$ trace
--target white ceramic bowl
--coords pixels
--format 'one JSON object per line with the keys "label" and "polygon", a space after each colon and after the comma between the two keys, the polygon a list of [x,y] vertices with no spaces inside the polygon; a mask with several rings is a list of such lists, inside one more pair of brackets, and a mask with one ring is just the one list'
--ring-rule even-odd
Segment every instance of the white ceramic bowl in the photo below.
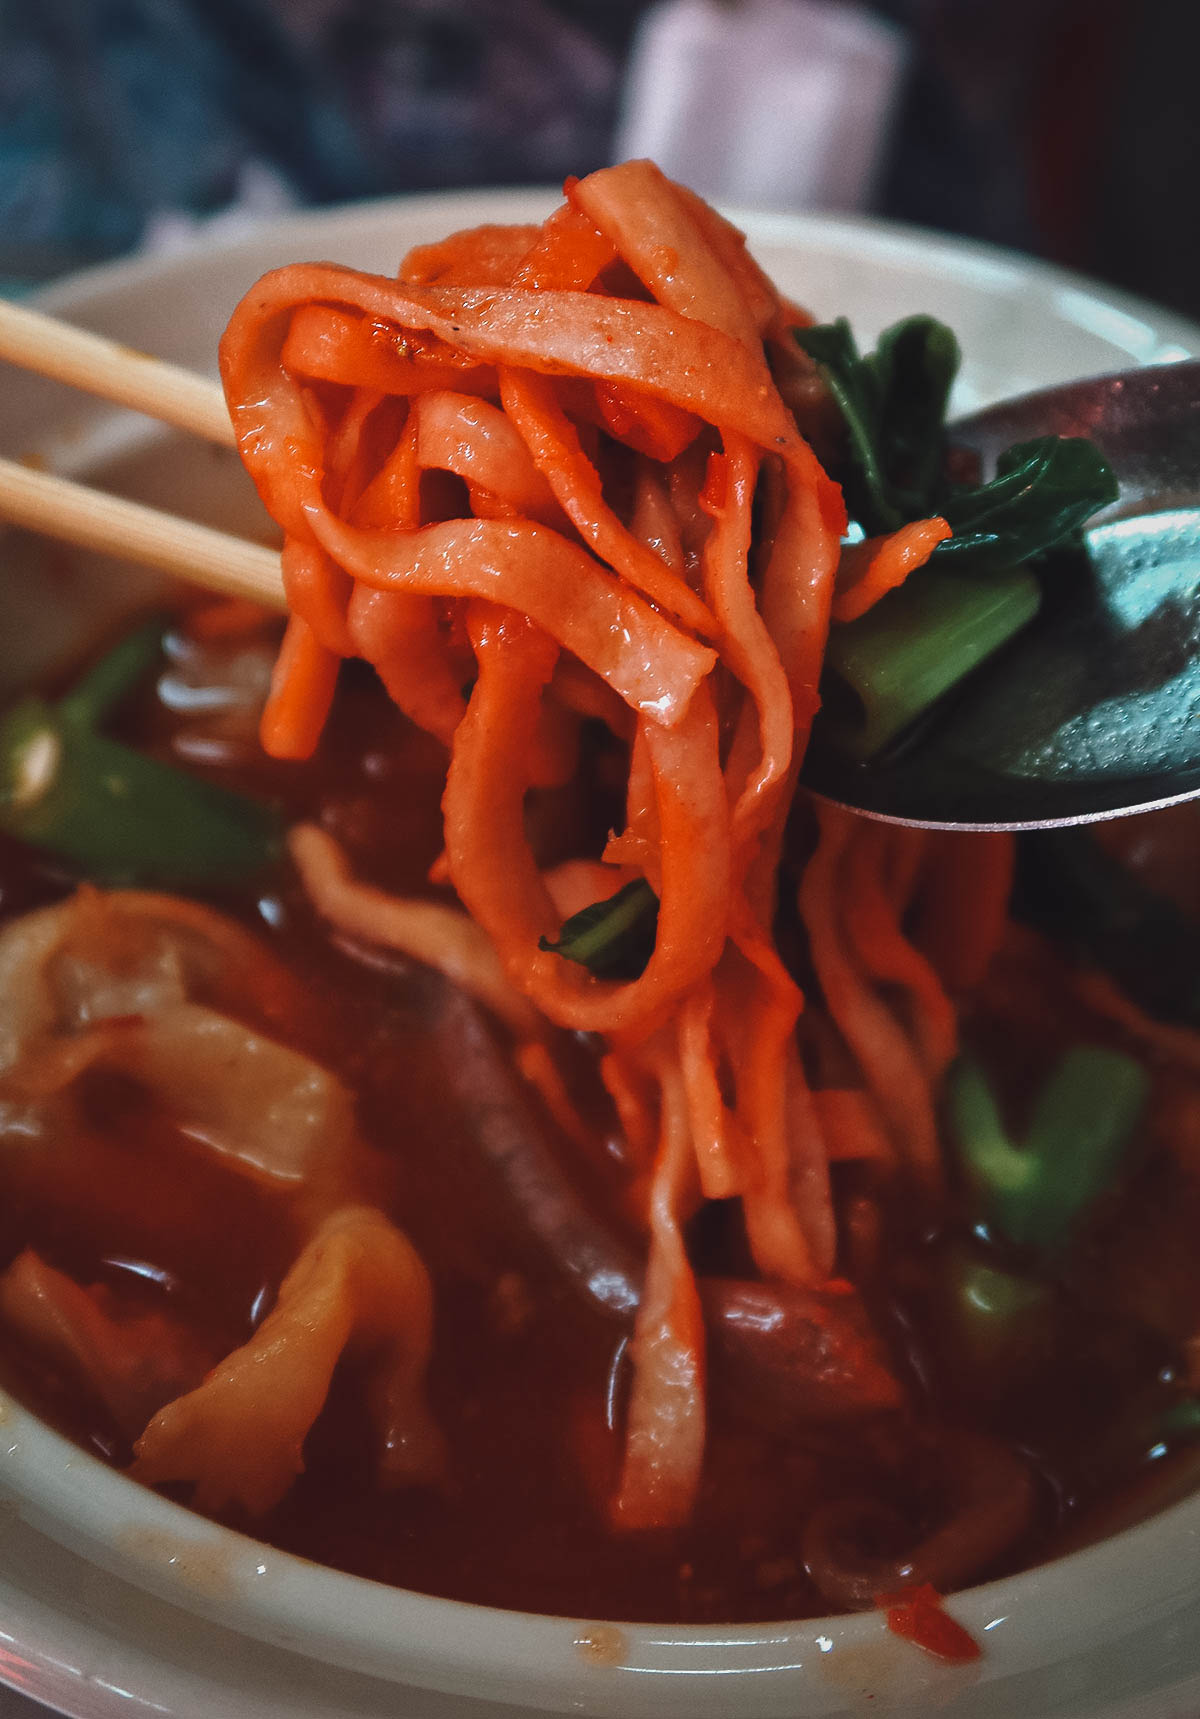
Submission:
{"label": "white ceramic bowl", "polygon": [[[986,1649],[976,1666],[949,1668],[889,1634],[878,1615],[720,1629],[626,1625],[537,1617],[435,1600],[337,1574],[227,1532],[126,1481],[51,1432],[19,1405],[0,1399],[0,1679],[84,1719],[143,1713],[247,1719],[491,1719],[538,1710],[652,1719],[803,1719],[885,1713],[901,1719],[944,1713],[967,1719],[1191,1719],[1200,1709],[1200,1499],[1187,1500],[1097,1546],[1029,1573],[956,1595],[949,1607]],[[758,256],[786,292],[825,315],[847,313],[863,337],[910,311],[929,310],[954,325],[967,355],[957,403],[963,408],[1043,383],[1200,352],[1200,331],[1177,318],[1047,267],[988,249],[858,220],[742,215]],[[196,369],[213,370],[217,337],[234,302],[260,272],[283,261],[323,256],[387,272],[410,245],[479,221],[539,219],[554,202],[551,193],[487,193],[412,199],[284,220],[248,240],[169,259],[121,263],[63,283],[42,297],[48,309]],[[231,458],[32,378],[6,376],[0,415],[0,447],[207,520],[252,530],[256,506]],[[47,588],[39,553],[10,537],[0,558],[0,697],[67,653],[101,608],[125,601],[138,582],[99,562],[82,563]]]}

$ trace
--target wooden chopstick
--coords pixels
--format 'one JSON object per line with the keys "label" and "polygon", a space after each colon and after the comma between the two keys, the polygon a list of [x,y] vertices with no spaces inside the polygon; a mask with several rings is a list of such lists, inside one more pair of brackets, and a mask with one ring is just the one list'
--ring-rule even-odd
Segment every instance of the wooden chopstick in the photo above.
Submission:
{"label": "wooden chopstick", "polygon": [[[125,499],[0,458],[0,519],[75,545],[145,565],[226,595],[244,597],[271,607],[285,608],[279,557],[269,549]],[[234,447],[235,439],[224,396],[215,382],[23,306],[0,300],[0,358],[147,415],[221,445]]]}
{"label": "wooden chopstick", "polygon": [[133,409],[223,446],[236,445],[223,392],[216,382],[24,306],[0,299],[0,359]]}
{"label": "wooden chopstick", "polygon": [[286,608],[278,553],[268,548],[101,491],[0,458],[0,518],[68,543],[145,565],[204,586],[213,591],[281,609]]}

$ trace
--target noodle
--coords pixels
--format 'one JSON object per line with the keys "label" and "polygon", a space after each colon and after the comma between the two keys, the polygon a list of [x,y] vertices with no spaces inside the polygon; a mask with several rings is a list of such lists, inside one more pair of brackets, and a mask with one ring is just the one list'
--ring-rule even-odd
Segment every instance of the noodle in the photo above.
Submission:
{"label": "noodle", "polygon": [[[703,1447],[696,1300],[677,1229],[687,1161],[706,1198],[741,1197],[750,1247],[763,1274],[814,1288],[831,1272],[835,1245],[825,1144],[791,1040],[804,1001],[770,941],[776,855],[816,696],[845,517],[839,496],[798,434],[770,376],[762,339],[789,318],[734,229],[644,161],[569,183],[567,203],[540,229],[478,229],[413,254],[396,283],[315,264],[268,275],[236,311],[222,345],[222,370],[244,459],[286,535],[285,578],[294,615],[263,725],[266,749],[284,757],[310,752],[329,704],[334,656],[359,651],[375,664],[397,704],[451,747],[444,807],[447,875],[514,988],[553,1022],[608,1035],[605,1079],[619,1102],[633,1154],[660,1112],[658,1158],[650,1179],[651,1263],[637,1338],[628,1448],[616,1519],[635,1526],[683,1519]],[[655,948],[640,978],[599,981],[544,949],[562,923],[525,831],[525,796],[538,781],[538,736],[555,706],[560,661],[608,685],[633,722],[624,831],[607,843],[604,865],[646,876],[659,899]],[[916,1174],[936,1173],[929,1091],[899,1027],[870,1002],[865,978],[840,994],[828,956],[817,973]],[[877,893],[857,931],[856,958],[911,987],[929,1076],[943,1067],[954,1035],[940,987]],[[898,582],[945,534],[940,521],[889,540],[851,587],[854,602]],[[764,473],[779,497],[773,542],[757,541],[762,590],[751,583],[752,512]],[[469,510],[429,514],[421,475],[439,469],[464,482]],[[382,396],[407,400],[405,423],[368,469],[369,428]],[[327,431],[311,388],[335,381],[353,390],[336,428]],[[602,282],[615,263],[641,284],[649,303],[609,295]],[[635,499],[628,528],[607,496],[624,471]],[[641,1059],[652,1040],[657,1095],[647,1113]],[[459,639],[470,642],[476,682],[465,701]],[[322,860],[316,899],[331,910],[334,875]],[[670,1372],[692,1380],[681,1396],[665,1391]],[[837,917],[832,874],[820,914]],[[902,1069],[905,1097],[881,1096]],[[298,856],[318,863],[315,831]]]}

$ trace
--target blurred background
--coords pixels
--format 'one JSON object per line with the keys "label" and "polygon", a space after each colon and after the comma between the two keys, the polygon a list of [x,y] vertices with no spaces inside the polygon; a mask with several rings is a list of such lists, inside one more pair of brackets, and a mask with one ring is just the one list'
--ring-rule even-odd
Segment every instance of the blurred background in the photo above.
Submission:
{"label": "blurred background", "polygon": [[1193,87],[1200,28],[1197,0],[752,0],[201,0],[0,0],[0,287],[18,292],[63,272],[138,248],[194,243],[213,219],[225,230],[294,206],[456,186],[549,184],[629,153],[651,153],[698,190],[742,205],[863,211],[1018,247],[1200,316],[1200,259],[1188,188],[1200,163],[1200,127]]}

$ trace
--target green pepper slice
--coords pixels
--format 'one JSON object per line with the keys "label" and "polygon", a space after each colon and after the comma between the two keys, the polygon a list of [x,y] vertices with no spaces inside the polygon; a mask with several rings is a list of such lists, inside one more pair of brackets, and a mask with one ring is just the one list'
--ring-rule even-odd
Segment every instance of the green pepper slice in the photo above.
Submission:
{"label": "green pepper slice", "polygon": [[1148,1095],[1149,1077],[1139,1061],[1101,1046],[1080,1045],[1068,1052],[1039,1095],[1025,1143],[1017,1145],[1006,1132],[992,1089],[978,1064],[965,1056],[953,1067],[949,1084],[949,1119],[964,1165],[979,1194],[989,1223],[1014,1243],[1045,1253],[1064,1243],[1076,1219],[1110,1183],[1141,1116]]}
{"label": "green pepper slice", "polygon": [[37,696],[25,699],[0,719],[0,829],[81,869],[90,879],[107,884],[153,883],[168,888],[230,883],[263,870],[279,852],[280,830],[276,814],[258,802],[203,781],[105,736],[96,727],[151,668],[161,651],[161,623],[154,623],[121,640],[64,698],[53,704]]}

